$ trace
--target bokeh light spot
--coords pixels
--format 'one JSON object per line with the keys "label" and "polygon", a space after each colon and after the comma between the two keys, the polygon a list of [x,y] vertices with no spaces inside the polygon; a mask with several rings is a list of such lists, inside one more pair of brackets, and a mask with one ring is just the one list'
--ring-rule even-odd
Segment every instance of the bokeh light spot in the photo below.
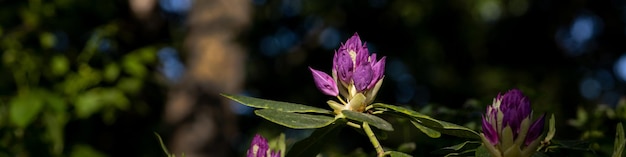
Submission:
{"label": "bokeh light spot", "polygon": [[590,77],[587,77],[583,79],[580,84],[580,93],[584,98],[588,100],[592,100],[597,99],[601,92],[601,84],[596,80]]}
{"label": "bokeh light spot", "polygon": [[617,76],[619,78],[623,81],[626,81],[626,53],[622,55],[621,55],[617,61],[615,62],[614,67],[614,72]]}

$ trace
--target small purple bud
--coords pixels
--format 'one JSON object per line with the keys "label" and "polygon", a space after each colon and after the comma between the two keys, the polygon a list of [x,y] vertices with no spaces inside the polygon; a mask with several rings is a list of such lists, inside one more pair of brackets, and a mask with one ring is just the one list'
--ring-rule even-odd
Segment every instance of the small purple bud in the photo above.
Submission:
{"label": "small purple bud", "polygon": [[310,67],[309,68],[312,73],[314,80],[315,83],[318,89],[323,93],[330,96],[337,96],[339,92],[338,89],[337,85],[333,78],[327,74],[323,72],[314,69]]}
{"label": "small purple bud", "polygon": [[[483,116],[482,119],[482,130],[485,137],[492,145],[494,145],[498,144],[499,141],[498,134],[495,128],[487,121],[486,117]],[[487,118],[489,118],[488,116]]]}
{"label": "small purple bud", "polygon": [[357,66],[353,76],[353,79],[355,87],[359,93],[360,92],[366,90],[367,88],[370,84],[371,81],[372,83],[373,75],[371,65],[367,64],[362,64],[358,66]]}
{"label": "small purple bud", "polygon": [[269,146],[267,141],[265,138],[258,134],[256,134],[251,143],[250,147],[247,152],[247,157],[266,157],[266,154],[269,149]]}
{"label": "small purple bud", "polygon": [[525,141],[525,145],[529,145],[530,143],[541,135],[543,131],[545,120],[545,114],[543,114],[540,118],[535,121],[530,127],[527,133]]}

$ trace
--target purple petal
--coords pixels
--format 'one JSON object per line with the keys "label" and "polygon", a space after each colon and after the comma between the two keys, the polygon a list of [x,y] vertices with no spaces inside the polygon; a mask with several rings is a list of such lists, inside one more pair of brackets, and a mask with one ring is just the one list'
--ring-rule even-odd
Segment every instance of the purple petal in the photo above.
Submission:
{"label": "purple petal", "polygon": [[330,96],[337,96],[339,91],[338,90],[337,85],[333,78],[327,74],[323,72],[316,70],[310,67],[308,68],[311,70],[314,80],[315,83],[318,89],[323,93]]}
{"label": "purple petal", "polygon": [[334,61],[335,66],[333,67],[337,72],[339,79],[344,82],[349,83],[352,78],[354,68],[353,66],[353,62],[348,52],[344,50],[341,49],[335,54]]}
{"label": "purple petal", "polygon": [[527,133],[525,141],[525,145],[531,144],[530,143],[541,135],[543,131],[545,120],[545,114],[542,115],[542,116],[531,125]]}
{"label": "purple petal", "polygon": [[[498,144],[499,141],[498,134],[493,126],[493,125],[490,124],[484,116],[482,118],[482,130],[484,135],[491,144],[494,145]],[[489,118],[491,117],[486,117]]]}
{"label": "purple petal", "polygon": [[[367,88],[371,88],[375,86],[379,79],[381,79],[384,73],[385,69],[385,64],[386,58],[384,55],[378,62],[373,62],[372,68],[373,74],[373,79],[375,79],[371,81]],[[376,54],[372,54],[371,59],[374,61],[375,61]]]}
{"label": "purple petal", "polygon": [[373,78],[373,75],[371,66],[367,64],[362,64],[358,66],[357,66],[353,76],[353,79],[355,87],[359,93],[360,92],[366,90]]}
{"label": "purple petal", "polygon": [[349,52],[349,51],[353,51],[357,52],[357,50],[361,48],[362,43],[358,34],[358,33],[354,32],[356,33],[350,38],[346,41],[345,45],[343,45],[345,49]]}
{"label": "purple petal", "polygon": [[[357,65],[364,64],[368,64],[368,62],[371,62],[368,59],[370,56],[369,52],[365,44],[363,46],[359,45],[356,47],[355,52],[356,53],[355,62]],[[372,61],[374,61],[373,59]]]}
{"label": "purple petal", "polygon": [[[266,155],[267,150],[268,152],[269,146],[267,140],[259,134],[256,134],[251,143],[250,147],[247,152],[247,157],[265,157]],[[255,146],[257,148],[255,152],[254,150]]]}

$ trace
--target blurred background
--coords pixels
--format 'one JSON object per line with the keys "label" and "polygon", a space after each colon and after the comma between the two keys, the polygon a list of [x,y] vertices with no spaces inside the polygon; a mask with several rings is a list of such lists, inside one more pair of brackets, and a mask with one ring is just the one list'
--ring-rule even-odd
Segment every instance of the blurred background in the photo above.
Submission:
{"label": "blurred background", "polygon": [[[77,156],[166,156],[154,133],[161,135],[169,151],[179,156],[243,156],[254,134],[259,133],[269,138],[285,132],[288,145],[308,136],[312,130],[294,130],[273,124],[253,114],[253,109],[224,99],[219,93],[237,94],[327,108],[326,100],[331,99],[316,90],[308,66],[330,73],[334,51],[356,31],[371,51],[387,57],[385,82],[376,101],[407,107],[479,131],[481,114],[497,94],[518,87],[530,98],[536,117],[543,113],[555,113],[557,125],[556,140],[561,141],[563,148],[550,153],[562,156],[608,156],[612,151],[616,123],[626,120],[626,1],[488,0],[453,1],[419,0],[306,1],[302,0],[98,0],[90,1],[68,0],[0,0],[0,156]],[[432,151],[468,140],[444,135],[441,139],[430,139],[414,128],[395,125],[396,130],[380,141],[391,149],[407,142],[414,142],[414,156],[443,156]],[[344,128],[340,137],[322,151],[328,156],[370,156],[374,151],[367,139],[354,130]]]}

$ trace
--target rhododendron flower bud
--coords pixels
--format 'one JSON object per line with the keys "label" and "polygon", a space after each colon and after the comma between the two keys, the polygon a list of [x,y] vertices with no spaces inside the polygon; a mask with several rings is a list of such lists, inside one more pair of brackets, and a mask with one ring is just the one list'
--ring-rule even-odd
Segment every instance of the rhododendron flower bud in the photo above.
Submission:
{"label": "rhododendron flower bud", "polygon": [[491,106],[488,106],[486,113],[482,118],[482,131],[481,135],[483,142],[492,155],[496,157],[511,156],[529,157],[535,152],[540,141],[539,138],[542,135],[544,123],[544,117],[543,115],[537,120],[531,123],[532,110],[530,107],[530,103],[527,97],[523,95],[521,91],[517,89],[512,89],[502,95],[499,94],[494,100]]}

